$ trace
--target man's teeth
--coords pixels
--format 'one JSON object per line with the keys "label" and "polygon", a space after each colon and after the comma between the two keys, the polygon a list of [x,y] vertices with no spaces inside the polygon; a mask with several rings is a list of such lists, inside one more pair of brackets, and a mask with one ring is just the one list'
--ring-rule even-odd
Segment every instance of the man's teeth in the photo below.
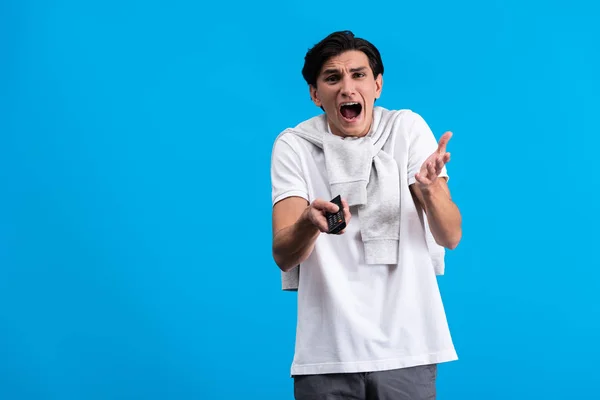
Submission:
{"label": "man's teeth", "polygon": [[348,106],[356,105],[360,104],[356,102],[352,102],[350,103],[342,103],[341,106]]}

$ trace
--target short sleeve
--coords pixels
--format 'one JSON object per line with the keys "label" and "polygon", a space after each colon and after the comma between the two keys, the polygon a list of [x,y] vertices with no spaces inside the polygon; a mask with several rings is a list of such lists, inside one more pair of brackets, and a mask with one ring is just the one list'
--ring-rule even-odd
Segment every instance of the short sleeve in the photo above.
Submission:
{"label": "short sleeve", "polygon": [[[410,185],[416,182],[415,176],[419,171],[426,159],[437,150],[438,143],[433,133],[428,125],[425,121],[419,114],[412,112],[413,122],[409,134],[408,167],[408,184]],[[449,179],[446,166],[444,166],[439,176]]]}
{"label": "short sleeve", "polygon": [[301,197],[309,201],[308,189],[306,181],[304,177],[300,155],[290,144],[285,136],[280,136],[275,142],[273,147],[271,161],[272,205],[288,197],[296,196]]}

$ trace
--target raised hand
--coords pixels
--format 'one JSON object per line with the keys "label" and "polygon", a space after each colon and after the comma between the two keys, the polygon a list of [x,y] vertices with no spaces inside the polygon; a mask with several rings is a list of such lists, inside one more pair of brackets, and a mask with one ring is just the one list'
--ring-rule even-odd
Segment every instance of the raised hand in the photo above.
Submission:
{"label": "raised hand", "polygon": [[426,187],[435,182],[446,163],[448,163],[450,159],[450,153],[445,151],[448,142],[452,136],[452,132],[447,132],[440,138],[437,150],[425,160],[421,167],[419,172],[415,176],[416,181],[423,187]]}

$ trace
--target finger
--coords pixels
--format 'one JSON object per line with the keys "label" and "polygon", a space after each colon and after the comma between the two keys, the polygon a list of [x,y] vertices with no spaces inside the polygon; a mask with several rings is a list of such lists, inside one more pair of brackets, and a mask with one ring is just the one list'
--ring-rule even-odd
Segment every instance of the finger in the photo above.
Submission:
{"label": "finger", "polygon": [[446,148],[447,144],[452,136],[452,132],[448,131],[440,138],[438,146],[438,153],[443,154],[446,152]]}
{"label": "finger", "polygon": [[444,161],[444,157],[438,157],[436,161],[436,173],[439,174],[442,170],[444,166],[445,162]]}
{"label": "finger", "polygon": [[327,221],[323,212],[319,207],[323,205],[323,203],[327,202],[320,199],[316,199],[310,204],[308,212],[308,218],[312,224],[316,227],[322,232],[328,232],[329,229]]}
{"label": "finger", "polygon": [[318,210],[333,213],[338,212],[339,208],[336,204],[332,203],[332,202],[321,199],[315,199],[312,204],[313,208],[314,208]]}
{"label": "finger", "polygon": [[316,210],[312,210],[311,215],[311,220],[313,223],[320,231],[325,233],[329,231],[329,227],[327,221],[323,215],[322,214],[322,213],[315,209]]}
{"label": "finger", "polygon": [[348,204],[345,200],[342,199],[342,201],[344,212],[344,217],[347,224],[348,224],[351,218],[351,213]]}
{"label": "finger", "polygon": [[350,208],[349,207],[349,206],[346,200],[344,199],[342,199],[342,205],[344,209]]}
{"label": "finger", "polygon": [[448,163],[450,160],[450,154],[448,151],[444,156],[444,163]]}
{"label": "finger", "polygon": [[423,185],[428,185],[431,183],[428,179],[424,177],[419,173],[418,172],[415,176],[416,181]]}
{"label": "finger", "polygon": [[434,167],[433,163],[429,163],[428,166],[428,174],[429,179],[433,179],[437,174]]}

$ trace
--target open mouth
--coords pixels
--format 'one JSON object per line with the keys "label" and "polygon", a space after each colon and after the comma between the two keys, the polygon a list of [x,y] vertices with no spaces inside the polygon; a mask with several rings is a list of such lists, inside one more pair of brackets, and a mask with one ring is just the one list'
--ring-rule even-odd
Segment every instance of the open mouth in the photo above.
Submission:
{"label": "open mouth", "polygon": [[340,106],[340,112],[343,118],[348,121],[352,121],[356,119],[360,115],[362,111],[362,104],[355,102],[350,102],[344,103]]}

